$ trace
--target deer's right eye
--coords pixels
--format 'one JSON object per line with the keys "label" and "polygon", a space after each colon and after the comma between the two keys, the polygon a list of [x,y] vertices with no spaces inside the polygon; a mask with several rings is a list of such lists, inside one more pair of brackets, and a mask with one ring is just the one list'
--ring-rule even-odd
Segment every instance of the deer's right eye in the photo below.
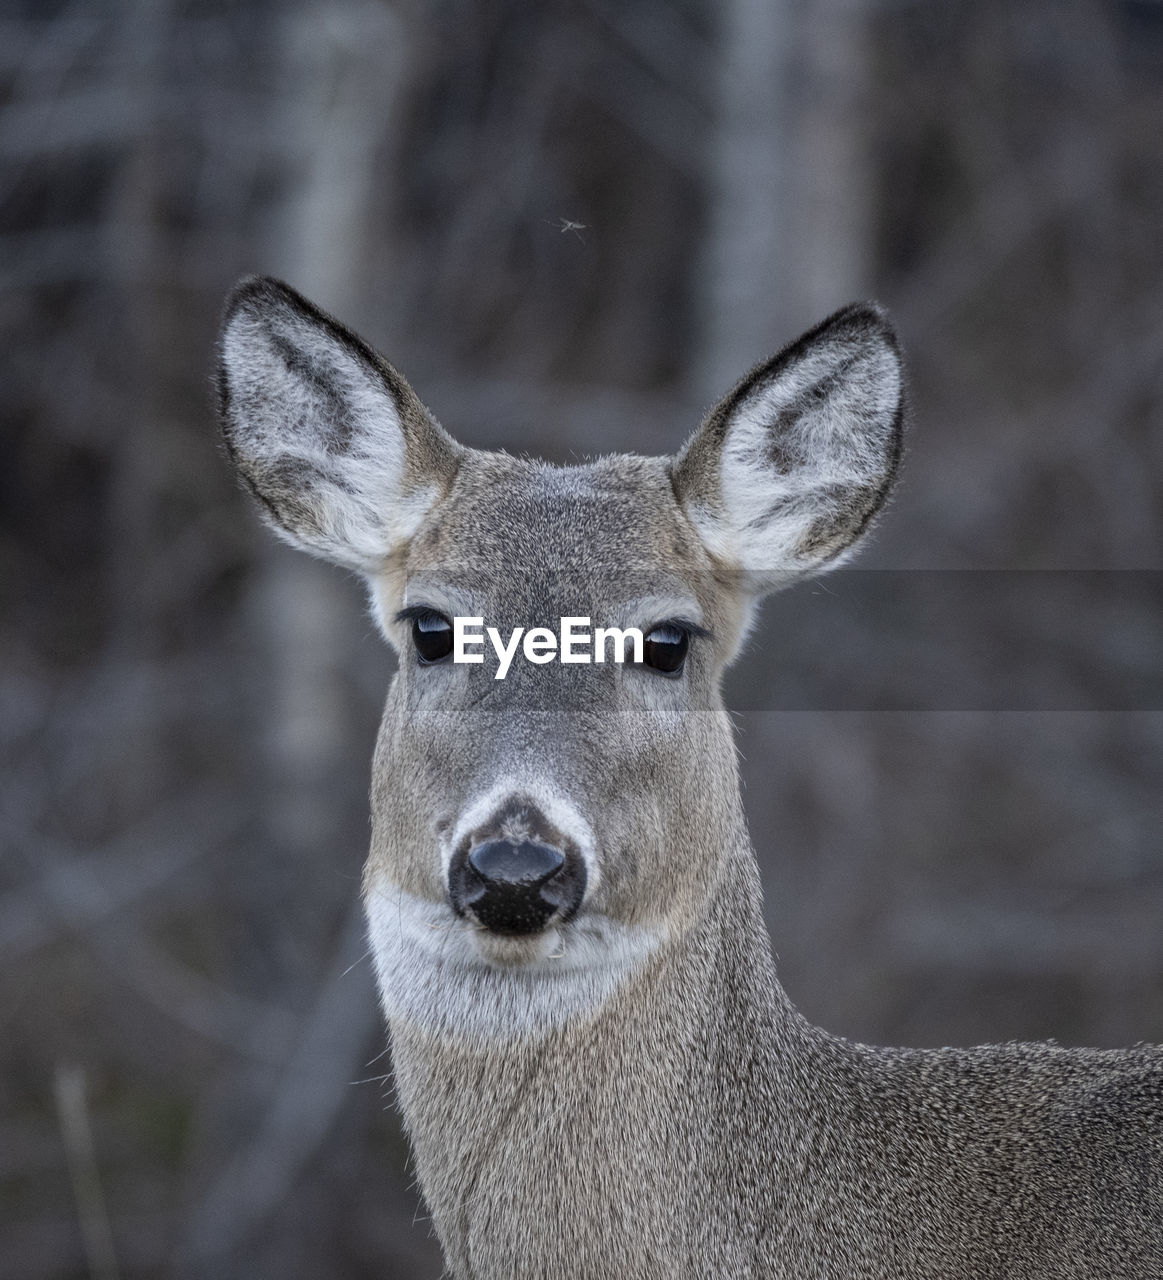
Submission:
{"label": "deer's right eye", "polygon": [[451,654],[453,647],[453,630],[451,620],[443,614],[432,611],[418,614],[412,618],[412,639],[422,664],[433,664],[441,661]]}

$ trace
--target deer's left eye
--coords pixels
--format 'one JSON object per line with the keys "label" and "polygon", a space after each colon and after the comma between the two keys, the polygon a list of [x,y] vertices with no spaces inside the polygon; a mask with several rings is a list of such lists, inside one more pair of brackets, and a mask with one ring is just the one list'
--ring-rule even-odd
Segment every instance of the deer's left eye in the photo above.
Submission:
{"label": "deer's left eye", "polygon": [[645,664],[661,674],[671,676],[680,674],[686,658],[689,645],[689,633],[677,624],[668,622],[657,625],[644,637],[643,658]]}

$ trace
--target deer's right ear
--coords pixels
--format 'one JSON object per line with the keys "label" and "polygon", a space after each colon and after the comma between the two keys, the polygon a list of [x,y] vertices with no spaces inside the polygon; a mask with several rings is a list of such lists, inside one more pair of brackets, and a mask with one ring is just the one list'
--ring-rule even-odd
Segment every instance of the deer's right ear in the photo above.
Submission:
{"label": "deer's right ear", "polygon": [[366,343],[287,286],[271,278],[251,277],[240,282],[228,301],[221,334],[218,385],[222,427],[231,458],[273,529],[294,545],[339,564],[373,575],[414,534],[425,514],[451,484],[463,451],[438,425],[403,378]]}
{"label": "deer's right ear", "polygon": [[726,567],[739,573],[749,593],[756,597],[799,576],[835,566],[858,540],[888,495],[900,456],[903,404],[901,364],[895,337],[883,313],[873,304],[857,304],[838,312],[745,377],[713,411],[673,463],[674,490],[710,552]]}

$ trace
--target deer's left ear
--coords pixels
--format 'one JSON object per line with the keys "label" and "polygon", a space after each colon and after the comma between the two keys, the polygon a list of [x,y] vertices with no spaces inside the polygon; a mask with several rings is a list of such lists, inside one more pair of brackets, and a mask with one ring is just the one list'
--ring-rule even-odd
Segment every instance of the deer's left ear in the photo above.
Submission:
{"label": "deer's left ear", "polygon": [[675,460],[673,474],[679,498],[711,553],[730,568],[741,571],[750,591],[758,595],[800,574],[835,566],[855,544],[888,495],[899,462],[903,411],[902,369],[895,336],[882,311],[867,302],[843,309],[753,371],[717,406]]}

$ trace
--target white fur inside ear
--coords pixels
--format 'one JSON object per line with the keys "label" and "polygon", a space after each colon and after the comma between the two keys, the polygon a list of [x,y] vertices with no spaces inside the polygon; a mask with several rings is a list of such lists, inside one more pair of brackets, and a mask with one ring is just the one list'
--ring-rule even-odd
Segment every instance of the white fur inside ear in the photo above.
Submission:
{"label": "white fur inside ear", "polygon": [[881,335],[860,334],[822,338],[781,369],[757,378],[730,412],[719,460],[720,512],[695,511],[694,519],[714,552],[771,587],[781,578],[839,562],[882,501],[895,466],[902,384],[899,360],[892,346]]}
{"label": "white fur inside ear", "polygon": [[222,341],[222,369],[227,437],[240,470],[264,506],[269,523],[290,542],[313,553],[364,572],[375,572],[394,546],[412,536],[436,496],[436,487],[405,487],[405,440],[398,406],[385,379],[363,355],[315,317],[282,300],[261,296],[243,301],[227,322]]}

